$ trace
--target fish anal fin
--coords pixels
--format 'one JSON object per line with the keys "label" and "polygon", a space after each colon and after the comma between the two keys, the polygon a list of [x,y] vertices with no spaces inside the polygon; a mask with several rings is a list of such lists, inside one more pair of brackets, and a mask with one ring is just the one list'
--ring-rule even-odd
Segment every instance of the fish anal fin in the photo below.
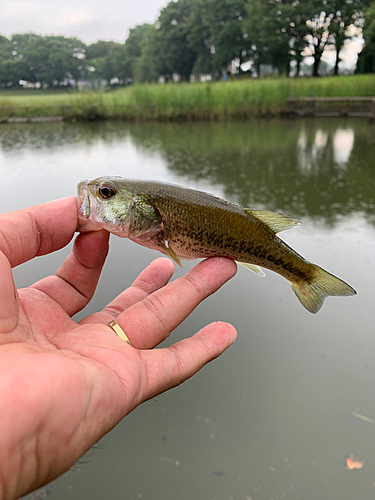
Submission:
{"label": "fish anal fin", "polygon": [[236,263],[248,269],[256,274],[261,277],[265,277],[265,273],[263,271],[259,266],[252,264],[236,261]]}
{"label": "fish anal fin", "polygon": [[174,262],[182,268],[183,268],[181,261],[177,255],[174,251],[170,246],[168,240],[164,238],[160,233],[157,238],[160,246],[169,257],[171,257]]}
{"label": "fish anal fin", "polygon": [[259,210],[249,208],[245,208],[244,211],[250,215],[256,218],[265,224],[273,231],[276,233],[284,231],[301,224],[299,221],[291,217],[275,212],[271,211]]}

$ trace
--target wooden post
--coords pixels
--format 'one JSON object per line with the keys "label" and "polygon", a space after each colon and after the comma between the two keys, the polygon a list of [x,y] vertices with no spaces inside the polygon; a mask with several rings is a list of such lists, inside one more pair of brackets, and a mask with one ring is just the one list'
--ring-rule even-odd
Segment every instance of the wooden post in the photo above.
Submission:
{"label": "wooden post", "polygon": [[373,98],[371,102],[371,106],[370,119],[373,120],[375,119],[375,98]]}
{"label": "wooden post", "polygon": [[317,102],[315,98],[312,102],[312,116],[315,116],[316,108],[316,102]]}
{"label": "wooden post", "polygon": [[350,102],[348,98],[346,101],[346,107],[344,111],[344,116],[348,116],[349,114],[349,110]]}

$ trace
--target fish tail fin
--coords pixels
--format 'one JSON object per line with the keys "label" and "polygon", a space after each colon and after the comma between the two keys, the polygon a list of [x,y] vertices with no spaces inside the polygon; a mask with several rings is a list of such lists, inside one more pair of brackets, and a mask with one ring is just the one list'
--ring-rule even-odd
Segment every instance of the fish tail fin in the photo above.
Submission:
{"label": "fish tail fin", "polygon": [[304,307],[311,313],[317,313],[323,304],[325,298],[329,296],[349,296],[356,295],[356,291],[348,284],[318,266],[314,265],[314,276],[310,281],[297,283],[298,282],[291,283],[292,289]]}

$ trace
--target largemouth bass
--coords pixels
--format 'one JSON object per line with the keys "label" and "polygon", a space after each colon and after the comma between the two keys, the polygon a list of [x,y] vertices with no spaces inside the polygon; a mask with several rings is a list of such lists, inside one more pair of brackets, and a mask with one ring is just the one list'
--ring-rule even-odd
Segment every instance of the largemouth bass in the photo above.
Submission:
{"label": "largemouth bass", "polygon": [[263,275],[262,267],[278,273],[289,281],[293,290],[304,307],[312,313],[318,312],[327,296],[346,296],[355,295],[356,291],[346,283],[318,266],[307,261],[277,236],[278,233],[300,224],[295,219],[278,213],[241,207],[207,193],[161,182],[126,179],[119,177],[101,177],[92,181],[83,181],[78,186],[78,212],[79,224],[78,231],[94,231],[102,228],[118,236],[127,238],[143,246],[157,250],[170,257],[182,268],[181,259],[191,259],[224,256],[232,259],[258,274]]}

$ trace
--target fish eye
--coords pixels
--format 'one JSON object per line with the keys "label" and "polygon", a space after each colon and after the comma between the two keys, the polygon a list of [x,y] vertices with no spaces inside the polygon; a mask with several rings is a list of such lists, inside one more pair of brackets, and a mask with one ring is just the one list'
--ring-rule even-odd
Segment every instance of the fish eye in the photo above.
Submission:
{"label": "fish eye", "polygon": [[114,188],[111,184],[105,183],[100,186],[98,190],[98,195],[99,193],[100,198],[104,199],[108,199],[112,197],[115,193],[115,189]]}

